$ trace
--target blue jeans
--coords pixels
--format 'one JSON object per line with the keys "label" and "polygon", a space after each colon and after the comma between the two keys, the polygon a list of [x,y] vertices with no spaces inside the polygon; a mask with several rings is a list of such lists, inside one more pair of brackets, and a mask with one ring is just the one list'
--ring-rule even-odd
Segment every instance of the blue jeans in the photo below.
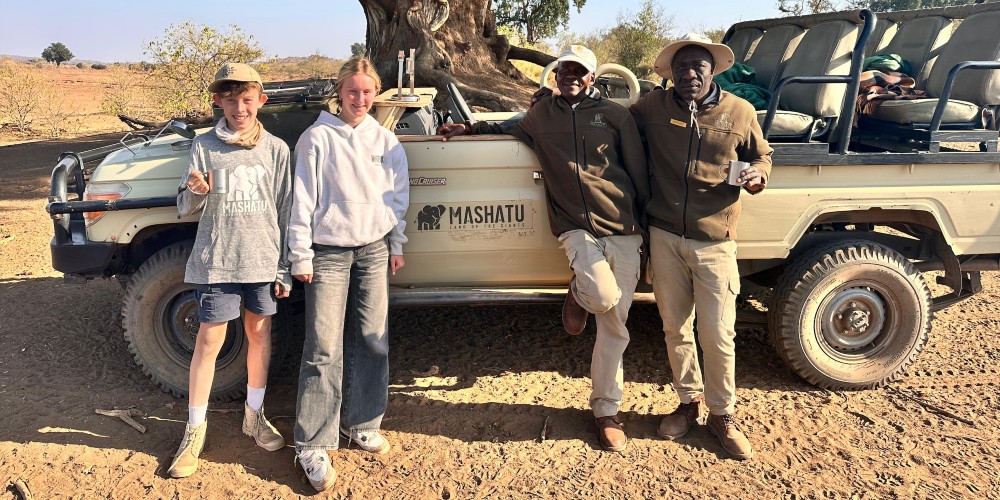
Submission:
{"label": "blue jeans", "polygon": [[387,406],[388,388],[388,333],[387,329],[388,295],[387,275],[389,260],[388,248],[383,239],[361,247],[349,248],[315,245],[312,284],[306,284],[306,327],[299,379],[296,424],[293,432],[296,449],[326,450],[339,448],[339,430],[371,430],[379,428]]}

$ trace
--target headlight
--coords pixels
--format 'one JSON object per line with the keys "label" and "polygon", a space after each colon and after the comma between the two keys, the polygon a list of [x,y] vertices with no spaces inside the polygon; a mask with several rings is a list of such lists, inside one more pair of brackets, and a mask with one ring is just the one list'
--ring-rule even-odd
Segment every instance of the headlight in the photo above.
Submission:
{"label": "headlight", "polygon": [[[112,183],[92,183],[87,185],[84,192],[83,201],[108,200],[116,200],[124,197],[129,193],[131,188],[128,184],[117,182]],[[89,227],[102,217],[107,212],[85,212],[83,215],[85,220],[85,224]]]}

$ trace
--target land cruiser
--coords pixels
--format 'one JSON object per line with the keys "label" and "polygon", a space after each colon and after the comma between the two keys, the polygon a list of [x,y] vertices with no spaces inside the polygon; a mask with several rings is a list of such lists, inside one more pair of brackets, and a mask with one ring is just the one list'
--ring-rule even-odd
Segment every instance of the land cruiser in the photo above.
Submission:
{"label": "land cruiser", "polygon": [[[729,29],[725,41],[773,95],[758,119],[776,152],[767,191],[743,200],[738,259],[746,291],[769,289],[766,313],[741,312],[739,326],[767,326],[776,351],[792,370],[812,384],[836,390],[882,386],[901,373],[927,344],[933,312],[981,291],[980,272],[1000,270],[1000,163],[996,114],[1000,95],[1000,3],[876,14],[864,10],[743,22]],[[407,266],[390,281],[395,305],[448,304],[495,304],[561,301],[572,272],[548,227],[541,170],[533,151],[510,136],[463,137],[443,142],[432,134],[441,121],[517,120],[517,113],[472,113],[455,87],[450,87],[446,112],[432,109],[434,89],[417,89],[414,101],[392,99],[393,89],[379,97],[375,112],[380,123],[398,133],[410,163],[411,204],[407,216]],[[49,211],[54,221],[53,266],[71,279],[116,278],[126,287],[122,312],[125,337],[137,363],[165,390],[182,396],[198,323],[191,285],[183,283],[183,273],[198,219],[177,216],[175,194],[195,131],[174,121],[154,137],[128,135],[119,143],[84,153],[65,153],[53,170]],[[298,135],[328,103],[331,81],[306,81],[266,86],[271,99],[259,115],[265,126],[293,146]],[[891,101],[857,114],[857,99],[865,56],[892,53],[908,59],[924,99]],[[238,321],[233,321],[217,365],[214,394],[219,399],[237,397],[245,380],[245,345]],[[621,67],[605,67],[621,79],[600,79],[629,104],[647,88]],[[276,343],[287,339],[288,323],[278,319]],[[637,302],[654,300],[648,289],[637,292]],[[927,279],[945,286],[932,295]]]}

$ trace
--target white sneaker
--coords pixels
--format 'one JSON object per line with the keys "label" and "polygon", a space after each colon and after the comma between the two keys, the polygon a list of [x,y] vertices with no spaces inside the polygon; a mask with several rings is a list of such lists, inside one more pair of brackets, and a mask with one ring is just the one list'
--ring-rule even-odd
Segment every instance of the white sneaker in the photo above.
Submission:
{"label": "white sneaker", "polygon": [[341,435],[350,442],[356,444],[362,449],[369,452],[377,454],[385,454],[389,452],[391,448],[390,443],[383,437],[378,429],[362,430],[352,430],[340,429]]}
{"label": "white sneaker", "polygon": [[331,487],[336,482],[336,472],[330,464],[329,456],[326,450],[300,450],[296,452],[295,459],[301,466],[305,473],[310,483],[317,492],[322,492]]}

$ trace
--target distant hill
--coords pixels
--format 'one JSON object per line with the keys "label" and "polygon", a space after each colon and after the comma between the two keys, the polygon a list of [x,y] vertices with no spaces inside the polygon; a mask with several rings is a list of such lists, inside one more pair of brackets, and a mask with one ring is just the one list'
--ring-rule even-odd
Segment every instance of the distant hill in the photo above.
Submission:
{"label": "distant hill", "polygon": [[[15,61],[26,62],[34,60],[42,60],[42,56],[20,56],[16,55],[0,54],[0,59],[7,58]],[[110,64],[102,61],[81,59],[75,58],[70,61],[67,61],[62,64],[67,64],[74,65],[78,63],[81,63],[89,65],[98,64]]]}

